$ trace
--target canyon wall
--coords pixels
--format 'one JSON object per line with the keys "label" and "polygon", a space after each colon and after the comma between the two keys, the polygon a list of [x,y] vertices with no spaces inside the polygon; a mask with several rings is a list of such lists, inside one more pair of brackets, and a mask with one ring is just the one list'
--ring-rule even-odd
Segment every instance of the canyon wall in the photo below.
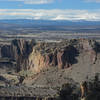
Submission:
{"label": "canyon wall", "polygon": [[[4,45],[0,47],[0,59],[4,59],[6,58],[11,59],[7,61],[10,62],[16,62],[16,71],[18,72],[22,70],[31,70],[36,72],[40,72],[43,69],[47,68],[51,66],[60,68],[61,69],[68,68],[72,66],[74,64],[78,62],[77,58],[81,53],[85,53],[89,56],[91,64],[95,64],[97,57],[97,55],[99,51],[99,45],[96,41],[92,40],[82,39],[77,39],[67,40],[57,43],[36,43],[34,40],[30,41],[26,41],[21,39],[19,40],[13,40],[11,43],[11,45]],[[2,60],[1,61],[2,63]]]}

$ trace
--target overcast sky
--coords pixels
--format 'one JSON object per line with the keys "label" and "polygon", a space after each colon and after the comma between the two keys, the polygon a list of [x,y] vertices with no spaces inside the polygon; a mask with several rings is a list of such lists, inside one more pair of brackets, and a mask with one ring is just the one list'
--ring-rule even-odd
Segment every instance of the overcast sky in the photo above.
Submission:
{"label": "overcast sky", "polygon": [[36,19],[53,20],[100,20],[100,0],[0,0],[0,19]]}

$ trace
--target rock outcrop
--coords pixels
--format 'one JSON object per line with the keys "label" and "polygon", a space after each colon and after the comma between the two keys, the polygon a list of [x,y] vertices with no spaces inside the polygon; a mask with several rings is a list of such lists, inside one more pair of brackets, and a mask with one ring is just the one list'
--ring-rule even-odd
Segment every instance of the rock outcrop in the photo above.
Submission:
{"label": "rock outcrop", "polygon": [[[100,59],[100,43],[93,40],[83,39],[77,39],[67,40],[55,43],[54,42],[50,43],[38,42],[36,43],[33,39],[32,41],[28,41],[20,39],[21,40],[13,40],[10,45],[0,45],[0,71],[3,69],[3,64],[5,65],[4,68],[8,67],[7,63],[11,64],[8,72],[4,73],[0,72],[0,95],[0,100],[6,100],[10,99],[14,100],[14,99],[18,100],[20,99],[24,100],[27,99],[32,100],[30,99],[35,100],[39,99],[40,100],[44,99],[45,96],[48,98],[44,100],[56,100],[55,98],[51,98],[52,96],[56,95],[57,91],[53,90],[61,85],[66,82],[74,83],[74,81],[76,85],[80,83],[81,81],[85,82],[86,79],[89,79],[94,75],[100,71],[99,65],[100,65],[99,59]],[[92,97],[89,95],[87,91],[87,87],[86,83],[82,83],[81,86],[81,95],[82,99],[86,98],[87,96]],[[32,76],[28,76],[27,77],[26,72],[28,72],[28,74],[32,72]],[[20,75],[21,72],[25,72],[25,75]],[[73,96],[75,95],[76,98],[77,94],[74,94],[74,90],[73,92]],[[15,72],[13,73],[12,72],[12,68]],[[45,69],[49,69],[44,71],[41,71]],[[72,94],[70,94],[71,99],[72,98]],[[65,69],[63,70],[57,70],[59,69]],[[18,71],[20,73],[14,73]],[[98,91],[97,87],[95,91]],[[3,96],[5,96],[6,93],[7,98]],[[47,96],[50,95],[50,98],[48,97]],[[69,100],[71,100],[68,95]],[[91,90],[94,88],[92,87],[93,88],[89,90]],[[43,97],[43,98],[40,97],[44,96]],[[74,99],[77,100],[79,99]]]}
{"label": "rock outcrop", "polygon": [[13,40],[11,44],[11,46],[12,54],[11,54],[13,59],[15,60],[17,65],[16,64],[17,68],[17,71],[23,70],[27,70],[28,69],[27,66],[28,61],[28,57],[31,51],[31,47],[32,49],[31,45],[32,47],[31,43],[27,42],[29,41],[21,40]]}
{"label": "rock outcrop", "polygon": [[52,44],[48,43],[50,44],[44,44],[40,43],[42,44],[38,44],[34,47],[32,52],[29,57],[29,67],[37,71],[38,72],[44,68],[46,68],[52,66],[58,66],[60,68],[67,68],[71,66],[73,64],[77,62],[76,56],[78,56],[78,50],[72,45],[67,45],[66,42],[63,46],[59,46],[63,43],[56,43],[55,45],[51,43]]}
{"label": "rock outcrop", "polygon": [[89,57],[91,64],[95,64],[97,57],[97,53],[96,49],[99,47],[96,47],[96,41],[83,39],[78,39],[80,40],[74,40],[66,41],[58,43],[44,43],[38,44],[34,47],[32,52],[29,57],[29,67],[37,71],[38,73],[41,69],[46,68],[52,66],[57,66],[62,69],[62,68],[66,68],[70,67],[74,64],[78,62],[77,59],[77,58],[80,53],[84,53],[89,56]]}
{"label": "rock outcrop", "polygon": [[78,39],[68,40],[57,43],[38,43],[36,44],[34,40],[30,41],[26,41],[21,39],[22,40],[13,40],[11,43],[11,45],[5,45],[0,47],[1,48],[0,50],[1,58],[8,58],[16,62],[16,71],[18,72],[22,70],[30,70],[34,71],[39,72],[43,69],[47,68],[51,66],[58,66],[56,67],[63,69],[61,68],[66,68],[70,67],[74,64],[78,62],[77,59],[78,55],[82,53],[84,53],[89,56],[90,60],[92,64],[95,64],[97,58],[97,54],[98,52],[97,48],[99,48],[96,41],[84,39]]}

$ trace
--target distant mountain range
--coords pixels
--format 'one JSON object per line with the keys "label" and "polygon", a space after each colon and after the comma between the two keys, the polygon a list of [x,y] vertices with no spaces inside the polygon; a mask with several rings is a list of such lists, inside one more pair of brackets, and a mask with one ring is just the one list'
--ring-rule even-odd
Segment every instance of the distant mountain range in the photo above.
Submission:
{"label": "distant mountain range", "polygon": [[79,33],[81,32],[82,34],[83,32],[86,33],[100,33],[100,21],[89,21],[81,20],[75,21],[59,20],[39,20],[23,19],[15,19],[9,20],[5,19],[7,20],[0,20],[0,30],[8,30],[6,31],[10,30],[11,32],[11,30],[15,31],[16,29],[20,30],[22,28],[23,30],[27,30],[28,28],[33,30],[37,30],[42,31],[40,30],[45,31],[43,30],[48,31],[65,31],[69,33],[71,32],[72,33],[76,33],[74,32]]}
{"label": "distant mountain range", "polygon": [[7,20],[0,20],[0,25],[1,23],[4,24],[14,24],[24,26],[38,26],[36,25],[43,26],[48,26],[46,25],[50,26],[48,25],[53,26],[51,25],[55,26],[53,25],[58,26],[62,26],[60,25],[65,26],[74,26],[79,25],[77,26],[81,25],[79,26],[84,25],[94,25],[92,26],[96,25],[100,25],[100,21],[89,21],[81,20],[75,21],[61,20],[38,20],[24,19],[15,19],[9,20],[5,19]]}

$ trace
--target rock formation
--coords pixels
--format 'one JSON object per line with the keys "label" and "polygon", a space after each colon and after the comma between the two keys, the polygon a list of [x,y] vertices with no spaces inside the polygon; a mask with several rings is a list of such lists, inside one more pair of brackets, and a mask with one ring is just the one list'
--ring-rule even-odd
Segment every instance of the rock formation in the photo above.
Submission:
{"label": "rock formation", "polygon": [[81,98],[83,98],[87,96],[88,92],[88,86],[86,80],[84,83],[83,81],[80,85],[81,93]]}
{"label": "rock formation", "polygon": [[84,39],[72,40],[68,40],[57,43],[38,43],[36,44],[34,40],[30,41],[26,41],[21,39],[19,40],[13,40],[11,43],[11,45],[5,45],[0,47],[1,48],[0,52],[1,56],[1,58],[8,58],[16,62],[16,71],[18,72],[22,70],[32,70],[38,72],[40,72],[42,69],[47,68],[51,66],[57,66],[57,67],[62,69],[63,68],[67,68],[73,66],[71,65],[78,62],[77,59],[78,55],[83,52],[87,54],[89,57],[92,64],[95,64],[97,57],[97,52],[96,41]]}
{"label": "rock formation", "polygon": [[[4,68],[8,67],[7,63],[11,64],[9,71],[5,75],[3,74],[0,75],[0,82],[2,83],[0,87],[0,93],[3,97],[6,93],[8,97],[8,98],[1,97],[0,99],[6,99],[4,100],[12,99],[8,96],[26,96],[25,98],[28,96],[35,96],[37,93],[37,97],[35,98],[33,97],[29,100],[33,99],[34,100],[38,99],[42,100],[42,98],[37,98],[41,91],[42,96],[47,95],[49,94],[52,97],[55,92],[55,96],[57,91],[56,91],[50,88],[50,89],[42,87],[41,89],[42,84],[43,85],[47,86],[48,84],[53,87],[54,86],[58,86],[62,84],[67,81],[70,82],[79,82],[83,80],[83,81],[89,76],[93,76],[90,74],[93,74],[92,69],[93,71],[95,70],[91,68],[97,68],[96,70],[98,73],[100,69],[98,68],[100,56],[100,43],[93,40],[83,39],[78,39],[66,40],[59,42],[55,43],[55,42],[46,43],[42,42],[38,42],[36,43],[33,39],[32,41],[28,41],[21,39],[17,40],[13,40],[10,45],[0,45],[0,69],[2,69],[2,64],[5,64]],[[84,96],[87,96],[87,87],[85,83],[82,83],[81,86],[82,98],[84,98]],[[33,72],[32,75],[31,77],[26,77],[20,76],[20,71],[28,72],[26,71]],[[9,74],[11,70],[11,69],[15,70],[15,74]],[[37,87],[39,83],[39,88],[37,88],[31,87],[37,85]],[[50,72],[47,70],[43,71],[41,70],[48,69],[51,68]],[[46,98],[48,99],[46,100],[53,100],[53,98]],[[18,100],[21,98],[14,98],[14,97],[12,98]],[[5,82],[5,86],[1,87]],[[18,76],[19,74],[20,78],[18,80]],[[10,86],[6,86],[7,83]],[[27,85],[30,86],[30,87],[27,87]],[[72,95],[73,94],[69,95],[72,96]],[[23,100],[25,100],[24,97]],[[40,91],[40,92],[36,92],[39,91]]]}

